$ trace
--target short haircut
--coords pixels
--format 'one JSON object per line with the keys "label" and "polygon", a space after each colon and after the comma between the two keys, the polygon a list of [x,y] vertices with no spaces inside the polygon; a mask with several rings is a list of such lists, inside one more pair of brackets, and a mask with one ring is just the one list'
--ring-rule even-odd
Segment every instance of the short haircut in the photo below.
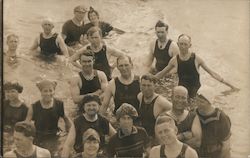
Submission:
{"label": "short haircut", "polygon": [[4,90],[9,90],[14,89],[18,91],[18,93],[22,93],[23,89],[23,87],[20,83],[16,82],[11,82],[7,81],[9,82],[4,83]]}
{"label": "short haircut", "polygon": [[97,102],[100,106],[101,105],[101,101],[99,97],[100,96],[94,95],[87,95],[80,101],[79,106],[80,113],[81,112],[85,112],[84,109],[85,104],[93,101]]}
{"label": "short haircut", "polygon": [[17,39],[19,42],[19,36],[13,33],[11,35],[10,33],[7,37],[7,43],[11,38],[12,37],[13,37]]}
{"label": "short haircut", "polygon": [[131,57],[127,55],[125,55],[117,57],[116,63],[117,61],[117,67],[118,65],[119,60],[126,59],[127,58],[128,59],[130,64],[133,65],[132,58]]}
{"label": "short haircut", "polygon": [[17,132],[23,133],[24,136],[28,137],[33,136],[31,137],[35,137],[35,133],[36,131],[34,126],[31,122],[23,121],[21,122],[17,122],[14,127],[14,130]]}
{"label": "short haircut", "polygon": [[162,114],[160,114],[157,118],[155,124],[155,126],[158,125],[165,123],[169,123],[170,125],[174,127],[175,126],[176,128],[175,121],[172,119],[174,118],[172,118],[166,114],[164,113]]}
{"label": "short haircut", "polygon": [[102,38],[102,32],[100,28],[95,26],[91,27],[90,29],[88,29],[87,33],[87,37],[92,36],[94,33],[99,32],[99,33]]}
{"label": "short haircut", "polygon": [[147,80],[154,83],[154,85],[157,81],[157,80],[153,75],[149,74],[146,74],[141,77],[141,82],[143,80]]}
{"label": "short haircut", "polygon": [[155,28],[156,30],[156,27],[166,27],[166,31],[168,31],[168,27],[169,27],[167,24],[160,20],[156,23]]}
{"label": "short haircut", "polygon": [[93,7],[90,7],[90,10],[88,12],[88,18],[90,21],[90,14],[95,13],[99,19],[99,14],[96,10],[95,11]]}
{"label": "short haircut", "polygon": [[93,59],[94,60],[95,60],[95,56],[93,52],[91,50],[87,49],[82,52],[84,53],[81,53],[79,57],[79,58],[81,62],[81,57],[84,56],[92,57]]}
{"label": "short haircut", "polygon": [[191,43],[191,37],[188,35],[186,34],[182,34],[178,36],[178,41],[181,37],[185,37],[184,36],[188,37],[188,38],[190,41]]}

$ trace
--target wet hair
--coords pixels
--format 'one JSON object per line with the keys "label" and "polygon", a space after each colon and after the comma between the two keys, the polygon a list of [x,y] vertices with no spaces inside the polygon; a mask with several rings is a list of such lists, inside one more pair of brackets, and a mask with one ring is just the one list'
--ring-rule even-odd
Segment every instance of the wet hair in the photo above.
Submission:
{"label": "wet hair", "polygon": [[94,33],[99,32],[99,33],[102,38],[102,32],[100,28],[95,26],[91,27],[90,29],[88,29],[87,33],[87,37],[92,36]]}
{"label": "wet hair", "polygon": [[125,55],[117,57],[116,64],[117,62],[117,67],[118,65],[119,60],[126,59],[127,58],[128,59],[130,64],[133,65],[132,58],[131,57],[127,55]]}
{"label": "wet hair", "polygon": [[95,13],[99,19],[99,13],[95,10],[94,9],[94,8],[90,6],[90,8],[88,12],[88,18],[90,21],[90,14]]}
{"label": "wet hair", "polygon": [[28,137],[33,136],[31,137],[35,137],[35,133],[36,131],[34,126],[31,122],[23,121],[21,122],[17,122],[14,127],[14,130],[17,132],[23,133],[24,136]]}
{"label": "wet hair", "polygon": [[22,93],[23,89],[23,86],[17,82],[9,82],[9,81],[5,83],[4,86],[4,90],[9,90],[14,89],[18,91],[18,93]]}
{"label": "wet hair", "polygon": [[79,58],[81,62],[81,57],[84,56],[92,57],[93,59],[94,60],[95,60],[95,56],[93,52],[91,50],[87,49],[82,52],[84,53],[81,53]]}
{"label": "wet hair", "polygon": [[155,28],[156,30],[156,27],[166,27],[166,31],[168,31],[168,27],[169,27],[167,24],[160,20],[156,23]]}
{"label": "wet hair", "polygon": [[191,43],[191,37],[189,35],[185,34],[182,34],[178,36],[178,41],[181,37],[185,37],[184,36],[188,37],[188,38]]}
{"label": "wet hair", "polygon": [[146,74],[141,77],[141,82],[143,80],[147,80],[154,83],[154,85],[157,81],[157,80],[153,75],[149,74]]}
{"label": "wet hair", "polygon": [[94,95],[86,95],[80,102],[78,105],[79,105],[79,111],[81,112],[85,112],[84,109],[85,104],[93,101],[97,102],[100,106],[101,105],[101,101],[99,97],[100,96]]}
{"label": "wet hair", "polygon": [[12,37],[16,38],[19,42],[19,36],[13,33],[11,35],[10,33],[7,37],[7,41],[8,43],[11,38]]}
{"label": "wet hair", "polygon": [[165,123],[168,123],[172,126],[176,126],[175,123],[175,122],[172,117],[171,117],[168,115],[164,113],[162,114],[160,114],[157,118],[155,124],[155,126],[158,125]]}

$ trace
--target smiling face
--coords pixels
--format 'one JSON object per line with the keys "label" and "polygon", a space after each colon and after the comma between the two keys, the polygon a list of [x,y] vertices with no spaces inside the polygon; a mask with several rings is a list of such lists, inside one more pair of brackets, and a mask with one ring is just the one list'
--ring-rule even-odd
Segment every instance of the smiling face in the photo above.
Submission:
{"label": "smiling face", "polygon": [[10,90],[5,90],[5,96],[7,100],[12,101],[17,100],[19,95],[18,91],[15,89],[8,89]]}
{"label": "smiling face", "polygon": [[41,89],[41,94],[42,100],[47,101],[51,101],[53,98],[55,94],[55,90],[53,86],[54,85],[48,85],[44,87]]}
{"label": "smiling face", "polygon": [[54,23],[53,25],[52,21],[48,20],[44,20],[42,23],[42,27],[44,31],[45,34],[50,34],[53,28],[54,28]]}
{"label": "smiling face", "polygon": [[99,147],[99,141],[97,140],[86,140],[83,146],[83,150],[86,155],[90,157],[96,155],[97,155],[100,145]]}
{"label": "smiling face", "polygon": [[75,20],[76,19],[79,21],[83,21],[85,16],[87,12],[85,11],[75,10],[74,13]]}
{"label": "smiling face", "polygon": [[99,104],[95,101],[91,101],[84,104],[84,110],[87,115],[92,116],[96,115],[98,113],[99,109]]}
{"label": "smiling face", "polygon": [[155,85],[153,81],[142,79],[141,82],[140,87],[141,85],[141,91],[144,96],[148,98],[152,96],[153,96],[155,89]]}
{"label": "smiling face", "polygon": [[179,87],[175,87],[173,91],[172,101],[173,103],[173,108],[179,110],[184,110],[187,105],[188,101],[187,98],[188,100],[188,91],[186,90],[187,89],[181,86],[177,86]]}
{"label": "smiling face", "polygon": [[185,35],[181,36],[178,40],[178,44],[177,42],[179,48],[181,52],[187,52],[188,50],[191,46],[191,41],[189,37]]}
{"label": "smiling face", "polygon": [[90,14],[89,12],[89,19],[92,24],[95,24],[99,22],[99,17],[95,12],[91,12]]}
{"label": "smiling face", "polygon": [[92,56],[81,55],[80,62],[80,63],[82,66],[82,70],[85,71],[89,72],[92,71],[94,63],[94,60]]}
{"label": "smiling face", "polygon": [[163,123],[160,124],[156,125],[155,126],[155,132],[158,139],[160,140],[161,144],[165,144],[167,145],[173,143],[177,138],[177,128],[169,123],[167,122]]}

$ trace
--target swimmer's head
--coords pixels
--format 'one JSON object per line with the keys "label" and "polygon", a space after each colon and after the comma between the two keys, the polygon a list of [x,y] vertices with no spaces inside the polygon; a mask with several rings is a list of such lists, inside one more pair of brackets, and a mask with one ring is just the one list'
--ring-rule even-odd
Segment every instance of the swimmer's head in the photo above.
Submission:
{"label": "swimmer's head", "polygon": [[168,25],[162,21],[160,20],[156,23],[155,28],[156,29],[159,27],[164,27],[167,32],[168,30]]}
{"label": "swimmer's head", "polygon": [[186,88],[182,86],[177,86],[173,88],[172,93],[172,97],[173,109],[182,110],[184,110],[186,108],[188,101],[188,92]]}
{"label": "swimmer's head", "polygon": [[184,52],[191,47],[192,43],[191,45],[191,37],[189,35],[185,34],[181,34],[178,38],[178,40],[177,44],[180,50],[180,52]]}
{"label": "swimmer's head", "polygon": [[54,26],[54,22],[52,18],[47,17],[43,19],[41,23],[42,27],[44,25],[49,25]]}
{"label": "swimmer's head", "polygon": [[74,13],[78,12],[85,13],[88,11],[87,7],[83,5],[79,5],[74,8]]}
{"label": "swimmer's head", "polygon": [[54,27],[54,21],[50,18],[44,18],[42,21],[41,25],[43,29],[45,34],[47,34],[51,33],[51,32]]}
{"label": "swimmer's head", "polygon": [[101,37],[102,37],[102,32],[100,28],[95,26],[91,27],[87,32],[87,37],[93,36],[94,33],[98,32]]}
{"label": "swimmer's head", "polygon": [[6,42],[8,46],[8,49],[12,51],[16,51],[17,48],[19,43],[19,37],[15,34],[9,34],[6,39]]}
{"label": "swimmer's head", "polygon": [[99,20],[99,13],[95,10],[93,9],[95,8],[90,7],[90,10],[88,12],[88,18],[90,22],[97,22],[95,21]]}

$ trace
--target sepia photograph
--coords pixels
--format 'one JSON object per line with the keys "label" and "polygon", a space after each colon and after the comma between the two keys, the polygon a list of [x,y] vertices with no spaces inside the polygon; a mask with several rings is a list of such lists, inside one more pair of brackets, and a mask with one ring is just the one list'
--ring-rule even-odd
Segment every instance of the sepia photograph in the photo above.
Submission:
{"label": "sepia photograph", "polygon": [[85,158],[131,157],[154,158],[245,158],[250,157],[250,129],[249,124],[250,104],[250,44],[250,11],[249,0],[208,0],[204,1],[196,0],[2,0],[2,61],[1,131],[2,137],[1,142],[2,156],[8,158],[58,158],[62,157]]}

